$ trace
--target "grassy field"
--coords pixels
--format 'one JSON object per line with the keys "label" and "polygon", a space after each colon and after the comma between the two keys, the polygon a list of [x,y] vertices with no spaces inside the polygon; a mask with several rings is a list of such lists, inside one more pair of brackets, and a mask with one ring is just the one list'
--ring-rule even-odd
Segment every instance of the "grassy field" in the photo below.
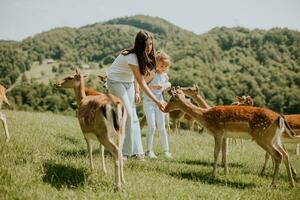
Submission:
{"label": "grassy field", "polygon": [[[57,74],[51,71],[54,66],[58,68],[60,63],[59,62],[55,62],[50,64],[42,63],[44,64],[39,64],[38,62],[34,62],[31,67],[30,71],[25,71],[22,75],[21,73],[15,82],[15,83],[8,88],[7,91],[8,92],[14,89],[16,86],[21,84],[23,74],[25,75],[28,80],[33,80],[37,82],[38,83],[43,83],[47,85],[48,85],[50,81],[61,80],[59,79],[65,78],[65,77],[74,73],[72,70],[67,70],[63,73],[60,73],[57,77]],[[92,69],[81,69],[81,72],[86,75],[105,75],[105,72],[107,68],[107,66],[102,67],[104,68],[98,69],[100,68]],[[97,63],[92,63],[95,64]]]}
{"label": "grassy field", "polygon": [[[113,163],[111,157],[107,155],[108,175],[104,175],[100,168],[99,150],[94,150],[95,171],[90,170],[88,159],[86,155],[86,146],[76,118],[71,116],[64,116],[47,113],[35,113],[3,110],[7,114],[9,128],[12,138],[9,143],[5,143],[3,128],[0,128],[0,199],[124,199],[263,199],[300,199],[300,185],[297,181],[295,189],[290,189],[288,182],[285,167],[281,165],[277,189],[268,188],[271,182],[272,167],[268,166],[268,177],[260,177],[258,174],[264,159],[264,153],[254,142],[246,141],[242,144],[237,144],[232,146],[229,154],[230,174],[225,177],[222,168],[218,168],[218,176],[214,179],[210,179],[213,157],[213,138],[207,134],[200,135],[196,133],[189,134],[183,130],[180,135],[170,135],[170,149],[174,157],[173,161],[162,158],[162,150],[157,133],[155,139],[155,151],[160,157],[156,160],[148,160],[144,162],[130,159],[125,162],[125,172],[126,184],[121,191],[116,191],[114,187],[114,176]],[[288,146],[292,161],[296,169],[300,170],[300,158],[294,154],[294,145]],[[145,129],[143,135],[143,142],[145,143]]]}
{"label": "grassy field", "polygon": [[[54,80],[56,78],[60,79],[65,77],[65,76],[69,75],[74,72],[68,72],[67,70],[66,74],[59,74],[59,77],[56,77],[54,72],[53,74],[52,70],[53,66],[56,66],[58,69],[59,63],[60,62],[56,62],[49,64],[44,64],[46,63],[40,64],[36,62],[32,64],[32,66],[30,71],[26,71],[25,73],[27,77],[29,80],[31,79],[35,80],[40,83],[43,83],[48,84],[50,80]],[[100,75],[104,75],[106,68],[105,66],[104,68],[100,69],[99,68],[95,69],[81,69],[82,73],[89,75],[89,74]]]}

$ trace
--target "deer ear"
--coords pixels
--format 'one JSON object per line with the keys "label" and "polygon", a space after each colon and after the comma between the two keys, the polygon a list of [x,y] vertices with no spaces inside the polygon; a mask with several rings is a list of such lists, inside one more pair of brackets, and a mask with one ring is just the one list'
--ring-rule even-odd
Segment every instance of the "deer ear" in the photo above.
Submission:
{"label": "deer ear", "polygon": [[176,86],[176,89],[181,89],[181,87],[180,86]]}
{"label": "deer ear", "polygon": [[174,96],[176,94],[176,90],[174,86],[173,86],[170,91],[172,96]]}
{"label": "deer ear", "polygon": [[166,91],[169,93],[167,94],[172,95],[173,90],[175,90],[175,87],[173,85],[171,88]]}
{"label": "deer ear", "polygon": [[80,73],[79,69],[80,68],[76,67],[75,72],[76,75],[79,75]]}
{"label": "deer ear", "polygon": [[98,75],[98,79],[99,77],[101,81],[104,82],[107,80],[107,76],[104,76]]}
{"label": "deer ear", "polygon": [[197,84],[194,84],[194,86],[196,89],[197,93],[199,93],[199,88]]}

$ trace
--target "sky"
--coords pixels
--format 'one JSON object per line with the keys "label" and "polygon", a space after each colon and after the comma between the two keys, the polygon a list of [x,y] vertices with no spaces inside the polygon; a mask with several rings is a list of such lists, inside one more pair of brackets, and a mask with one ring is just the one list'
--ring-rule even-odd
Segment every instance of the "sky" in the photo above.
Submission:
{"label": "sky", "polygon": [[98,22],[103,22],[118,17],[132,16],[139,14],[162,18],[182,28],[193,32],[199,34],[205,33],[215,27],[225,26],[230,27],[239,26],[251,29],[257,28],[262,29],[269,29],[275,27],[287,27],[287,28],[300,31],[300,0],[150,0],[146,1],[140,0],[0,0],[0,40],[15,40],[20,41],[29,36],[58,27],[79,27]]}

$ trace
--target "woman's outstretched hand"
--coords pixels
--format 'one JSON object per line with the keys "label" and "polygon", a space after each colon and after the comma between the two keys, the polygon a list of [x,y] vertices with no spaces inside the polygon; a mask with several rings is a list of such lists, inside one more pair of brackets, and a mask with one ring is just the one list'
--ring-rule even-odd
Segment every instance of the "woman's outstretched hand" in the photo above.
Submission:
{"label": "woman's outstretched hand", "polygon": [[157,104],[159,108],[162,112],[166,112],[165,109],[165,108],[167,104],[166,102],[161,102],[163,103],[160,102]]}

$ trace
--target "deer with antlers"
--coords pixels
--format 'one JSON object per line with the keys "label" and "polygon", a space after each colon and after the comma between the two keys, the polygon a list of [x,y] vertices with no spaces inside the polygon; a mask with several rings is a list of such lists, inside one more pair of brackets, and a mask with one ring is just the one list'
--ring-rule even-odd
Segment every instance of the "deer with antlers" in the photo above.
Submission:
{"label": "deer with antlers", "polygon": [[[78,105],[78,118],[81,129],[87,144],[91,166],[93,169],[92,151],[91,140],[97,140],[111,153],[114,160],[115,168],[115,183],[119,189],[125,181],[123,171],[122,146],[126,120],[126,111],[119,98],[107,93],[106,94],[100,93],[98,95],[86,96],[83,74],[82,76],[77,68],[74,75],[66,77],[55,85],[62,88],[73,88],[75,92],[76,101]],[[117,137],[117,143],[113,142],[113,137]],[[104,161],[104,154],[101,154],[103,163]]]}
{"label": "deer with antlers", "polygon": [[[209,108],[203,108],[193,105],[190,101],[185,98],[185,95],[182,90],[173,88],[171,91],[172,96],[165,109],[166,112],[178,109],[190,114],[194,118],[203,125],[210,135],[211,134],[214,138],[215,142],[214,153],[214,162],[212,176],[216,177],[218,156],[222,145],[223,138],[252,138],[256,143],[270,154],[275,161],[275,167],[271,186],[275,186],[277,181],[279,171],[279,167],[282,160],[285,164],[291,187],[295,186],[288,155],[281,142],[281,134],[285,131],[292,137],[296,137],[294,132],[287,126],[285,119],[278,114],[268,109],[248,106],[217,106]],[[227,161],[225,158],[224,163],[224,171],[226,175],[228,172]]]}
{"label": "deer with antlers", "polygon": [[[6,142],[8,142],[10,139],[10,135],[8,129],[6,118],[6,115],[4,113],[0,112],[0,119],[2,122],[4,129],[6,138]],[[5,87],[0,84],[0,109],[1,109],[3,102],[7,104],[8,105],[10,105],[7,98],[5,93],[6,91]]]}

